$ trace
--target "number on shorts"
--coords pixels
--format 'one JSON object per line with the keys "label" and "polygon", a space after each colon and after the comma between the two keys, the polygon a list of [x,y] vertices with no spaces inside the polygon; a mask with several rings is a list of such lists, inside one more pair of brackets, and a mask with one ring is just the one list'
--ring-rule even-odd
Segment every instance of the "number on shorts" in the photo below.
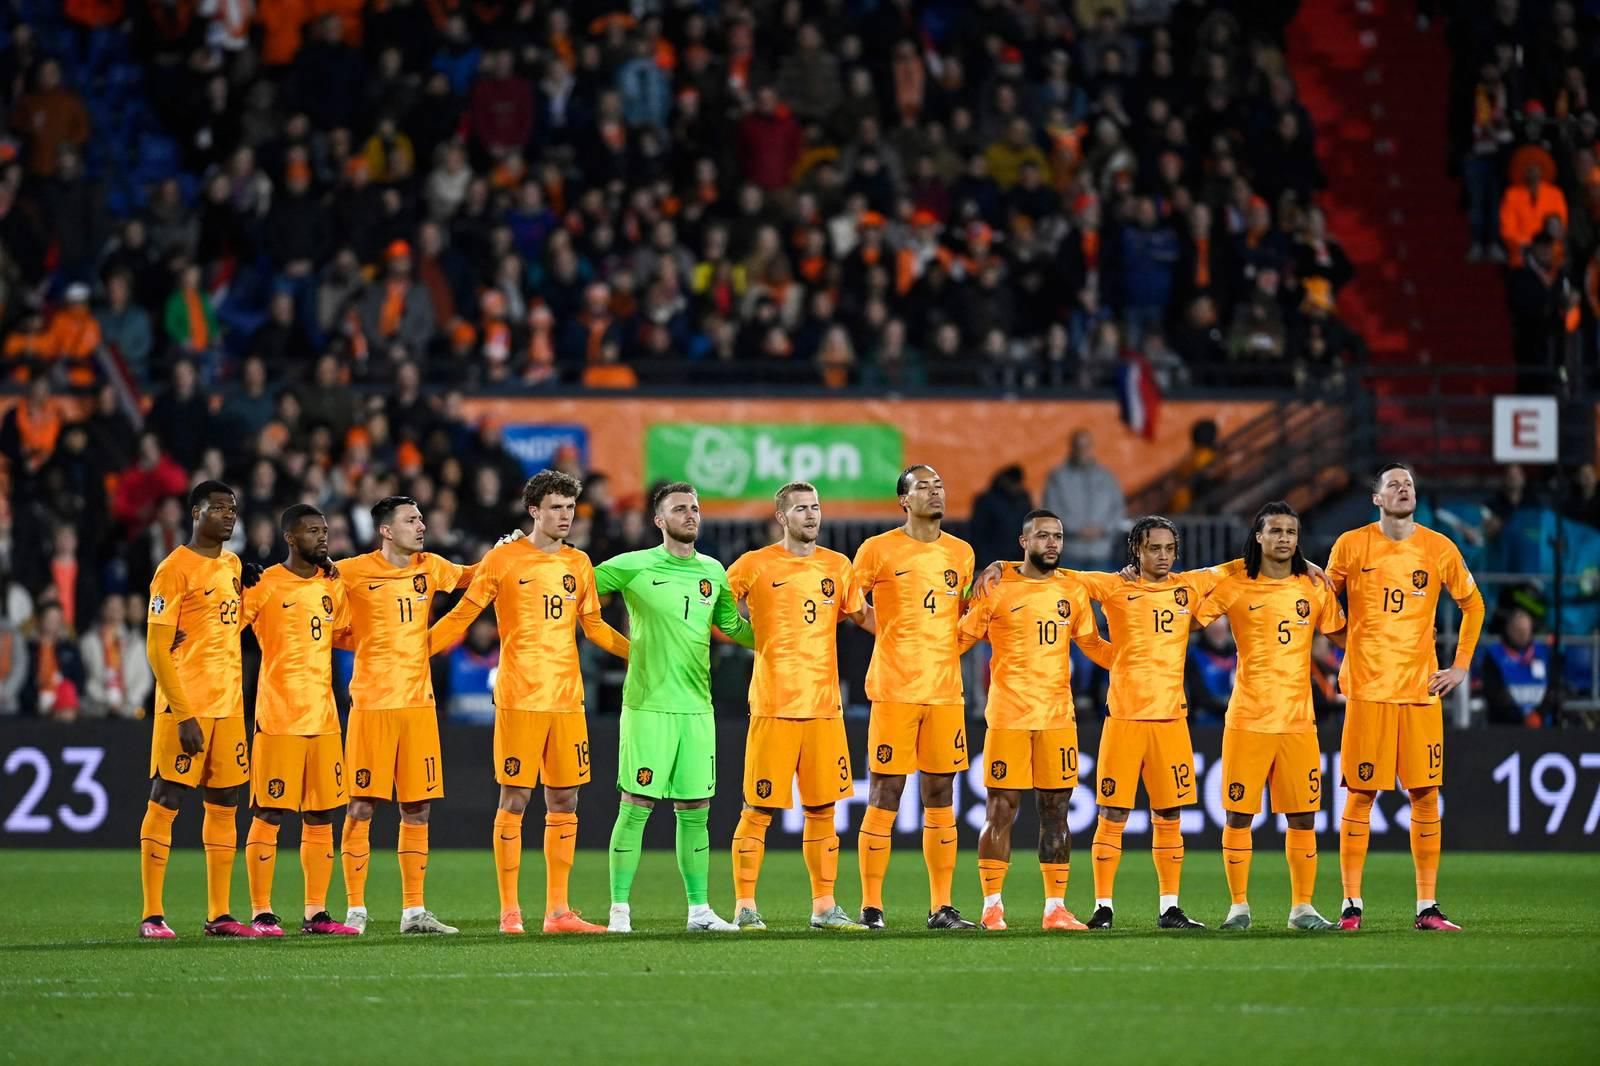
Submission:
{"label": "number on shorts", "polygon": [[1384,605],[1383,610],[1387,613],[1400,613],[1404,605],[1405,595],[1402,589],[1385,587],[1383,591],[1384,599]]}
{"label": "number on shorts", "polygon": [[320,617],[312,616],[310,619],[310,632],[313,640],[320,641],[322,636],[322,621]]}
{"label": "number on shorts", "polygon": [[1171,769],[1173,773],[1176,787],[1179,792],[1187,791],[1190,786],[1192,771],[1189,764],[1172,764]]}
{"label": "number on shorts", "polygon": [[817,612],[817,605],[814,600],[806,599],[804,606],[804,616],[805,620],[808,624],[816,622]]}
{"label": "number on shorts", "polygon": [[588,741],[574,742],[575,753],[579,767],[588,767],[590,760]]}
{"label": "number on shorts", "polygon": [[1036,622],[1038,641],[1039,645],[1055,645],[1058,638],[1058,624],[1052,620],[1042,620]]}
{"label": "number on shorts", "polygon": [[1075,748],[1068,748],[1064,747],[1059,749],[1061,764],[1061,772],[1064,774],[1077,772],[1077,753]]}
{"label": "number on shorts", "polygon": [[560,595],[547,594],[543,595],[544,619],[561,619],[563,612],[563,601]]}
{"label": "number on shorts", "polygon": [[1174,613],[1169,609],[1153,609],[1154,632],[1168,634],[1173,632],[1172,626],[1174,619]]}
{"label": "number on shorts", "polygon": [[407,623],[413,620],[413,604],[411,600],[405,597],[397,597],[397,602],[399,610],[399,621],[402,623]]}
{"label": "number on shorts", "polygon": [[240,768],[248,769],[247,745],[242,741],[236,744],[236,763]]}
{"label": "number on shorts", "polygon": [[959,751],[966,751],[965,744],[964,729],[958,729],[955,736],[954,745],[955,749]]}
{"label": "number on shorts", "polygon": [[436,775],[437,769],[435,757],[430,756],[423,759],[424,764],[425,776],[427,782],[431,783],[436,780]]}
{"label": "number on shorts", "polygon": [[333,772],[336,782],[336,787],[342,790],[342,762],[336,761],[333,766]]}
{"label": "number on shorts", "polygon": [[1442,768],[1442,742],[1427,744],[1428,760],[1428,767],[1430,771]]}
{"label": "number on shorts", "polygon": [[838,759],[838,764],[841,782],[850,780],[850,773],[846,756],[841,755]]}
{"label": "number on shorts", "polygon": [[1309,771],[1308,779],[1310,796],[1316,797],[1320,792],[1320,769],[1314,768]]}

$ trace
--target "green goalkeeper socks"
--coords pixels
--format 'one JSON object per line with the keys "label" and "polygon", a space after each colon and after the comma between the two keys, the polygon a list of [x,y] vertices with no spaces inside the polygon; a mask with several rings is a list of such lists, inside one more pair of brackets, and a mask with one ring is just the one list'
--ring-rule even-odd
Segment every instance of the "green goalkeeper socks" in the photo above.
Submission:
{"label": "green goalkeeper socks", "polygon": [[634,878],[640,861],[644,829],[651,813],[650,809],[622,801],[612,833],[609,866],[612,903],[628,903]]}
{"label": "green goalkeeper socks", "polygon": [[676,836],[676,852],[678,865],[684,882],[688,906],[692,907],[708,904],[709,855],[708,808],[676,810],[677,831]]}

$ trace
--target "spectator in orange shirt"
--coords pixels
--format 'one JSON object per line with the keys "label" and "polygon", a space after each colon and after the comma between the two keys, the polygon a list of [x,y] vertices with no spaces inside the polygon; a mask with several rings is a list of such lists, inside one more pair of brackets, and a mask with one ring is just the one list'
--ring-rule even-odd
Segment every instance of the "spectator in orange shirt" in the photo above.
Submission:
{"label": "spectator in orange shirt", "polygon": [[39,64],[34,90],[22,96],[17,102],[10,117],[10,126],[28,143],[25,161],[28,174],[37,177],[52,177],[59,163],[59,149],[64,144],[83,146],[92,131],[88,114],[79,96],[63,85],[60,63],[48,57]]}
{"label": "spectator in orange shirt", "polygon": [[89,388],[95,383],[96,373],[95,357],[102,344],[102,336],[99,324],[89,309],[89,285],[82,283],[72,283],[65,289],[65,302],[50,318],[43,342],[46,356],[62,365],[67,384],[74,388]]}
{"label": "spectator in orange shirt", "polygon": [[1564,228],[1568,220],[1567,204],[1564,194],[1555,184],[1546,181],[1542,166],[1530,161],[1523,169],[1523,182],[1507,189],[1502,200],[1500,211],[1501,236],[1505,244],[1509,262],[1513,268],[1521,266],[1527,249],[1534,237],[1543,229],[1546,218],[1551,215],[1558,216]]}

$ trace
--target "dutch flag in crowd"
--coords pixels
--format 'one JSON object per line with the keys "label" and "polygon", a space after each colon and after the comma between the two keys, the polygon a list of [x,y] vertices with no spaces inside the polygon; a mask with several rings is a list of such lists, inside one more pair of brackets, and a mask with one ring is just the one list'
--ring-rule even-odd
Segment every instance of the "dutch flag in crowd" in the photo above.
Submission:
{"label": "dutch flag in crowd", "polygon": [[1151,366],[1143,354],[1135,351],[1124,352],[1117,374],[1118,395],[1121,417],[1128,428],[1148,440],[1154,439],[1162,397]]}

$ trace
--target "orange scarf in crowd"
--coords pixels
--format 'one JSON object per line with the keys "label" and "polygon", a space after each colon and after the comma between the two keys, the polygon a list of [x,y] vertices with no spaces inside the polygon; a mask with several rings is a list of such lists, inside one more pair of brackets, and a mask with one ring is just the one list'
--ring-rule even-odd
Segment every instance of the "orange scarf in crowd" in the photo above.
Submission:
{"label": "orange scarf in crowd", "polygon": [[1097,230],[1085,230],[1082,236],[1082,246],[1086,269],[1090,271],[1097,270],[1100,247],[1100,235]]}
{"label": "orange scarf in crowd", "polygon": [[122,695],[122,647],[120,637],[115,630],[101,627],[101,639],[107,687],[114,701],[120,704]]}
{"label": "orange scarf in crowd", "polygon": [[1203,236],[1196,239],[1196,260],[1194,282],[1196,288],[1202,290],[1210,287],[1211,279],[1209,265],[1209,237]]}
{"label": "orange scarf in crowd", "polygon": [[408,286],[407,282],[391,280],[387,285],[379,320],[379,334],[385,338],[392,337],[398,332],[404,311],[405,299]]}
{"label": "orange scarf in crowd", "polygon": [[50,565],[52,582],[56,589],[64,618],[69,629],[74,627],[76,618],[75,604],[76,579],[79,565],[74,557],[66,560],[52,559]]}
{"label": "orange scarf in crowd", "polygon": [[198,289],[186,288],[183,293],[188,325],[190,350],[203,351],[210,347],[210,337],[202,300]]}
{"label": "orange scarf in crowd", "polygon": [[59,672],[54,641],[41,639],[39,646],[39,654],[36,669],[36,679],[37,689],[41,692],[53,691],[59,679]]}

